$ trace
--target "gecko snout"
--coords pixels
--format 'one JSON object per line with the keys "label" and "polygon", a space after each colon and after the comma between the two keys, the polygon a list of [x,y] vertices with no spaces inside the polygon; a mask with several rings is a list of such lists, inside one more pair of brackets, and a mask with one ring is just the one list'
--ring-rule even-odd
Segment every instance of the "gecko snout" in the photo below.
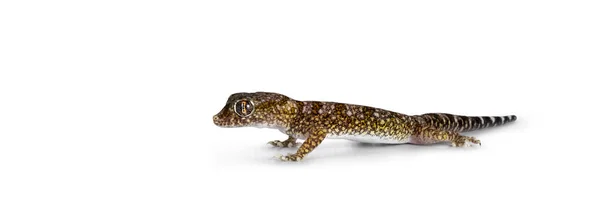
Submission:
{"label": "gecko snout", "polygon": [[224,122],[224,118],[219,117],[218,113],[217,115],[214,115],[213,118],[213,123],[218,126],[223,127],[226,123]]}
{"label": "gecko snout", "polygon": [[216,125],[217,123],[219,119],[220,118],[216,115],[213,116],[213,121]]}

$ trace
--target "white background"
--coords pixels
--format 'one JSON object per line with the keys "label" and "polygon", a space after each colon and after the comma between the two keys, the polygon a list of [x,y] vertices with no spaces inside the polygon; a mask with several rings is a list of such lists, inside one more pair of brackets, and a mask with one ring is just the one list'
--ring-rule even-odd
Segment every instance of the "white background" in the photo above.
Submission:
{"label": "white background", "polygon": [[[600,7],[597,1],[463,1],[150,1],[110,1],[0,1],[0,199],[325,199],[491,199],[520,198],[597,199],[599,138],[598,80],[600,61]],[[220,110],[231,92],[277,91],[299,100],[325,100],[374,106],[408,114],[443,112],[468,115],[518,115],[518,122],[503,127],[470,133],[482,141],[481,148],[456,149],[446,144],[426,146],[406,145],[378,146],[328,139],[300,163],[284,163],[272,159],[272,155],[294,151],[267,147],[266,141],[287,138],[275,130],[248,128],[229,129],[219,128],[212,123],[212,116]]]}

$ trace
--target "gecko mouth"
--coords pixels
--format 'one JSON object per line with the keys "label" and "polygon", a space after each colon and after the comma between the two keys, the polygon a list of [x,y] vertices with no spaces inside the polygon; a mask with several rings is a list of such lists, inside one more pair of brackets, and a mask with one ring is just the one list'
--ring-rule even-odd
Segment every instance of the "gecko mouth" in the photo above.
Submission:
{"label": "gecko mouth", "polygon": [[222,118],[218,115],[214,115],[216,116],[213,116],[213,120],[214,124],[220,127],[229,128],[241,127],[245,127],[250,125],[253,124],[249,119],[240,119],[230,118],[228,117]]}

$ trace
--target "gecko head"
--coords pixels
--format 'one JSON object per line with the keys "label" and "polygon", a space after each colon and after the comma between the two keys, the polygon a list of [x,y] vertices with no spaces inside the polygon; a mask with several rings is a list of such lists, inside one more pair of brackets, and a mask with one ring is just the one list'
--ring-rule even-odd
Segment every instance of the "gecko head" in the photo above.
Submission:
{"label": "gecko head", "polygon": [[259,92],[254,93],[236,93],[231,95],[228,99],[225,105],[219,113],[213,116],[213,122],[220,127],[246,127],[250,126],[255,127],[263,127],[282,126],[290,116],[291,113],[296,111],[295,105],[291,99],[283,95],[275,93]]}

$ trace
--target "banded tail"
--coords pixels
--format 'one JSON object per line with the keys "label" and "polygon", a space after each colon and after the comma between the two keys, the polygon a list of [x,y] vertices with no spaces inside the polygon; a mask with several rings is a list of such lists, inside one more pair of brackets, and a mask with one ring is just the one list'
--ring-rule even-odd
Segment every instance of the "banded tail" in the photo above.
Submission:
{"label": "banded tail", "polygon": [[499,126],[511,122],[516,121],[517,117],[515,115],[503,116],[467,116],[455,115],[443,113],[429,113],[418,116],[420,121],[431,127],[443,130],[457,132],[464,132],[476,130],[485,128]]}

